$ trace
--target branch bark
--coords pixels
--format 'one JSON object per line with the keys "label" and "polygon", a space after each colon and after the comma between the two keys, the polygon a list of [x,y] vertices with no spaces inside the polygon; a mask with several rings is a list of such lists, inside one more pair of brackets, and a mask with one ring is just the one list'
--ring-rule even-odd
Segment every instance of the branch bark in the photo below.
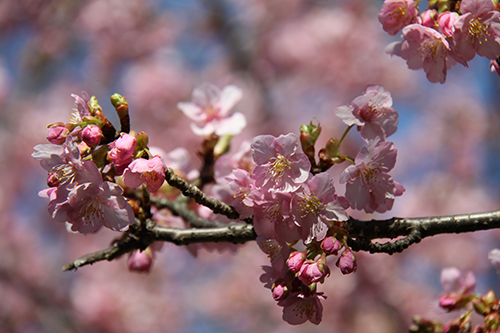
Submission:
{"label": "branch bark", "polygon": [[[461,233],[500,228],[500,210],[497,211],[469,214],[416,218],[394,218],[383,220],[360,221],[352,218],[345,222],[343,227],[349,232],[348,244],[355,251],[366,251],[372,253],[385,253],[390,254],[401,252],[413,244],[420,242],[423,238],[440,234],[455,233]],[[123,241],[115,243],[110,248],[86,255],[64,266],[63,271],[71,270],[103,260],[110,261],[136,249],[144,249],[155,241],[171,242],[177,245],[184,245],[207,242],[227,242],[239,244],[254,240],[257,236],[252,225],[241,223],[231,223],[224,227],[197,229],[181,229],[161,227],[156,225],[154,221],[149,219],[146,224],[146,228],[138,228],[139,222],[131,228],[129,238]],[[384,238],[394,239],[401,236],[405,237],[392,242],[380,243],[372,241],[375,239]]]}

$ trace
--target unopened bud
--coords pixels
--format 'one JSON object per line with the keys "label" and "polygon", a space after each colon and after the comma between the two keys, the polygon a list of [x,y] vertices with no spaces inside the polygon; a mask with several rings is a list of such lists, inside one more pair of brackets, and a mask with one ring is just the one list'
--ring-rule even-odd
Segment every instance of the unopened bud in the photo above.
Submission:
{"label": "unopened bud", "polygon": [[58,145],[63,144],[66,140],[67,135],[69,134],[69,130],[65,127],[61,126],[55,126],[50,128],[49,127],[47,139],[50,143]]}
{"label": "unopened bud", "polygon": [[151,269],[155,255],[153,250],[149,247],[142,251],[138,250],[134,250],[128,260],[127,264],[130,271],[141,273],[148,273]]}
{"label": "unopened bud", "polygon": [[116,93],[111,96],[111,102],[115,109],[119,117],[121,126],[121,132],[129,133],[130,129],[130,123],[128,103],[125,97],[119,94]]}
{"label": "unopened bud", "polygon": [[340,268],[341,271],[343,275],[349,274],[356,271],[357,267],[357,264],[356,259],[354,255],[350,249],[345,249],[342,253],[336,264],[336,266]]}
{"label": "unopened bud", "polygon": [[89,147],[93,147],[97,146],[100,142],[103,135],[101,130],[98,126],[92,125],[87,125],[83,130],[81,134],[82,139]]}
{"label": "unopened bud", "polygon": [[329,255],[337,255],[339,250],[340,250],[341,246],[340,242],[335,238],[335,237],[331,236],[326,238],[322,241],[321,246],[321,250],[322,248],[323,252]]}

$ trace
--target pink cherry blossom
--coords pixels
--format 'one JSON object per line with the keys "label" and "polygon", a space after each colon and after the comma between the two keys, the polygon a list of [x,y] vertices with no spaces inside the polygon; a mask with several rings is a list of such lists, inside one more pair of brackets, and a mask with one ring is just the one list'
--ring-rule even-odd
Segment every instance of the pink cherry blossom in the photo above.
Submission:
{"label": "pink cherry blossom", "polygon": [[330,221],[344,221],[348,219],[345,209],[350,205],[344,197],[340,197],[335,194],[335,189],[330,175],[326,173],[319,173],[303,184],[299,190],[295,192],[292,202],[292,213],[295,218],[296,224],[300,226],[302,238],[306,243],[310,243],[314,239],[321,242],[325,237],[330,226]]}
{"label": "pink cherry blossom", "polygon": [[431,9],[423,12],[421,16],[422,20],[422,25],[427,27],[434,28],[436,27],[438,23],[438,19],[439,15],[435,9]]}
{"label": "pink cherry blossom", "polygon": [[492,249],[488,254],[488,258],[491,264],[498,270],[500,270],[500,249]]}
{"label": "pink cherry blossom", "polygon": [[378,15],[379,22],[382,24],[384,30],[391,35],[396,35],[403,27],[413,23],[418,23],[418,11],[415,5],[413,0],[385,0],[380,13]]}
{"label": "pink cherry blossom", "polygon": [[299,232],[291,212],[291,206],[292,194],[284,192],[274,192],[263,188],[250,192],[247,198],[253,200],[254,220],[254,227],[257,235],[267,238],[274,238],[281,241],[292,242],[300,238]]}
{"label": "pink cherry blossom", "polygon": [[330,275],[330,270],[328,266],[324,263],[317,262],[312,260],[306,260],[302,265],[298,274],[299,280],[307,286],[308,286],[314,283],[322,282],[326,276]]}
{"label": "pink cherry blossom", "polygon": [[109,144],[110,151],[108,155],[110,159],[115,166],[125,166],[132,162],[132,156],[136,147],[137,139],[133,136],[126,133],[122,133],[120,137],[114,141]]}
{"label": "pink cherry blossom", "polygon": [[453,268],[444,268],[441,273],[441,282],[443,290],[446,295],[440,297],[439,306],[449,311],[462,308],[470,301],[468,296],[474,292],[476,281],[474,274],[469,271],[463,279],[461,272],[457,268],[451,267]]}
{"label": "pink cherry blossom", "polygon": [[329,255],[337,255],[339,250],[342,246],[340,242],[335,237],[331,236],[330,237],[326,237],[321,243],[321,248],[323,252]]}
{"label": "pink cherry blossom", "polygon": [[287,264],[290,270],[295,273],[300,271],[300,270],[306,259],[306,253],[302,251],[296,251],[291,253],[287,261]]}
{"label": "pink cherry blossom", "polygon": [[379,137],[383,140],[396,132],[399,119],[398,112],[392,107],[392,99],[390,93],[385,88],[380,85],[370,85],[365,90],[364,94],[354,99],[350,105],[339,106],[335,110],[336,115],[341,118],[343,122],[349,126],[353,125],[362,126],[360,135],[367,140]]}
{"label": "pink cherry blossom", "polygon": [[62,126],[49,127],[47,139],[51,144],[57,144],[55,145],[63,144],[66,140],[67,135],[69,134],[69,130],[66,127]]}
{"label": "pink cherry blossom", "polygon": [[455,30],[455,26],[454,25],[457,20],[459,16],[456,12],[444,12],[439,15],[439,20],[438,22],[439,28],[442,34],[446,37],[453,37],[453,34]]}
{"label": "pink cherry blossom", "polygon": [[70,230],[82,233],[88,233],[95,232],[103,226],[116,231],[123,231],[127,229],[129,225],[135,223],[134,214],[129,204],[122,196],[123,189],[115,183],[101,181],[100,183],[86,183],[76,186],[69,191],[63,187],[58,188],[56,193],[50,192],[51,201],[49,204],[49,210],[53,219],[59,222],[66,222],[72,225]]}
{"label": "pink cherry blossom", "polygon": [[299,292],[294,292],[284,299],[279,301],[278,305],[283,307],[283,320],[292,325],[297,325],[305,323],[307,321],[317,325],[321,322],[323,309],[321,302],[320,301],[326,298],[314,292],[315,293],[308,292],[307,296]]}
{"label": "pink cherry blossom", "polygon": [[255,137],[251,144],[253,158],[257,166],[254,170],[253,177],[257,187],[273,188],[274,190],[288,192],[292,191],[298,188],[302,183],[306,181],[309,175],[310,165],[309,159],[304,153],[298,152],[297,136],[292,133],[285,135],[281,135],[277,138],[271,135],[263,135]]}
{"label": "pink cherry blossom", "polygon": [[101,139],[103,136],[102,130],[97,126],[93,125],[89,125],[85,127],[81,133],[82,140],[90,147],[94,147],[98,145],[100,143]]}
{"label": "pink cherry blossom", "polygon": [[42,167],[49,172],[49,183],[59,186],[66,185],[64,186],[74,185],[75,183],[96,182],[101,182],[102,178],[101,174],[93,161],[82,161],[77,144],[68,139],[64,145],[44,144],[36,145],[34,148],[35,152],[31,155],[34,159],[39,160]]}
{"label": "pink cherry blossom", "polygon": [[246,125],[246,119],[244,115],[238,112],[233,113],[229,112],[242,97],[242,90],[235,86],[231,85],[225,87],[221,90],[217,87],[209,83],[205,83],[200,86],[195,88],[192,94],[192,102],[180,102],[177,106],[185,115],[194,121],[191,125],[191,128],[196,135],[203,136],[207,136],[213,134],[220,136],[225,135],[234,135],[239,134]]}
{"label": "pink cherry blossom", "polygon": [[387,53],[399,56],[406,60],[407,64],[410,69],[418,69],[423,68],[429,81],[433,83],[444,83],[446,79],[447,70],[457,61],[467,66],[466,61],[459,56],[443,35],[431,28],[425,27],[419,24],[407,25],[403,30],[403,35],[404,41],[391,44],[385,49]]}
{"label": "pink cherry blossom", "polygon": [[233,204],[236,210],[240,215],[241,218],[246,218],[251,216],[254,214],[253,209],[254,204],[252,199],[248,195],[251,191],[255,190],[254,183],[250,176],[246,170],[238,169],[234,169],[231,175],[224,178],[228,183],[228,185],[233,192],[234,193],[233,197],[234,199]]}
{"label": "pink cherry blossom", "polygon": [[139,158],[130,163],[123,173],[123,179],[126,186],[135,188],[145,184],[147,192],[156,192],[163,185],[165,178],[165,167],[160,157],[156,156],[148,160]]}
{"label": "pink cherry blossom", "polygon": [[336,266],[340,268],[341,271],[343,275],[349,274],[356,271],[357,267],[357,263],[356,259],[354,255],[350,249],[347,249],[343,251],[336,264]]}
{"label": "pink cherry blossom", "polygon": [[155,257],[155,251],[151,247],[147,247],[144,251],[138,250],[134,250],[130,256],[127,262],[128,269],[131,271],[141,273],[149,273],[152,267]]}
{"label": "pink cherry blossom", "polygon": [[395,196],[401,195],[404,190],[401,185],[396,183],[388,173],[395,166],[397,151],[392,143],[375,140],[369,141],[368,146],[362,147],[355,160],[355,165],[348,166],[341,175],[340,180],[341,183],[347,183],[346,188],[346,196],[350,203],[351,207],[360,210],[364,209],[368,213],[372,213],[375,211],[382,213],[391,208]]}
{"label": "pink cherry blossom", "polygon": [[495,60],[500,54],[500,13],[494,10],[494,6],[492,0],[463,0],[460,6],[460,10],[462,14],[455,23],[455,30],[453,35],[456,45],[458,53],[467,61],[473,59],[476,53],[480,56],[483,56],[491,60]]}

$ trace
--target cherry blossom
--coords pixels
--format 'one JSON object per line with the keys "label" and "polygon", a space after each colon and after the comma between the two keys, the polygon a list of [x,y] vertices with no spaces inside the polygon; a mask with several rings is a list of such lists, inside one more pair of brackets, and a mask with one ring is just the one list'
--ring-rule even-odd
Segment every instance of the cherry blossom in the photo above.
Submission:
{"label": "cherry blossom", "polygon": [[191,102],[180,102],[177,106],[185,115],[194,121],[191,125],[191,128],[196,135],[203,136],[207,136],[213,134],[220,136],[225,135],[234,135],[239,134],[246,125],[246,119],[244,115],[238,112],[232,113],[230,112],[235,105],[242,97],[242,90],[233,85],[226,86],[221,90],[217,87],[209,83],[204,83],[193,90]]}
{"label": "cherry blossom", "polygon": [[474,274],[468,271],[464,279],[461,273],[457,268],[451,267],[442,270],[441,275],[441,284],[445,295],[440,298],[439,305],[446,310],[451,311],[463,307],[470,301],[468,297],[473,294],[476,284],[476,280]]}
{"label": "cherry blossom", "polygon": [[51,201],[49,205],[49,211],[53,219],[59,222],[67,222],[71,224],[71,230],[83,233],[89,233],[94,232],[104,226],[112,230],[121,231],[128,229],[128,226],[135,223],[134,214],[129,204],[122,196],[123,189],[117,184],[101,180],[101,182],[79,184],[69,191],[65,188],[58,188],[54,195],[50,195]]}
{"label": "cherry blossom", "polygon": [[310,165],[309,160],[305,154],[297,151],[298,148],[297,137],[293,132],[286,135],[281,135],[277,138],[271,135],[264,135],[258,136],[252,141],[251,146],[253,158],[257,166],[254,170],[253,177],[257,187],[273,188],[275,190],[289,192],[298,188],[300,184],[306,181],[309,175]]}
{"label": "cherry blossom", "polygon": [[457,48],[458,53],[467,61],[472,60],[477,52],[478,56],[483,56],[491,60],[495,60],[500,54],[500,13],[494,10],[494,6],[492,0],[463,0],[460,5],[460,10],[462,14],[455,23],[455,30],[453,35]]}
{"label": "cherry blossom", "polygon": [[378,18],[380,22],[383,26],[384,31],[385,31],[391,35],[396,35],[403,27],[413,23],[418,23],[418,11],[415,5],[413,0],[385,0],[380,13],[378,14]]}
{"label": "cherry blossom", "polygon": [[151,247],[147,247],[144,251],[138,250],[134,250],[127,261],[127,265],[130,271],[141,273],[149,273],[152,267],[155,257],[155,251]]}
{"label": "cherry blossom", "polygon": [[290,324],[295,325],[303,324],[307,321],[317,325],[321,322],[323,309],[322,305],[320,301],[325,299],[325,297],[314,292],[306,292],[307,296],[300,292],[294,292],[284,299],[279,301],[278,305],[283,307],[283,319]]}
{"label": "cherry blossom", "polygon": [[355,165],[348,166],[341,175],[340,180],[341,183],[347,183],[346,188],[346,196],[350,203],[351,207],[360,210],[364,209],[368,213],[372,213],[375,211],[382,213],[392,208],[393,199],[397,196],[402,194],[404,188],[396,183],[388,173],[395,166],[397,152],[393,143],[376,140],[370,140],[367,146],[362,147],[355,160]]}
{"label": "cherry blossom", "polygon": [[328,266],[323,262],[310,260],[306,260],[301,266],[300,270],[298,274],[298,278],[304,285],[309,286],[314,283],[323,282],[326,276],[330,275],[330,270]]}
{"label": "cherry blossom", "polygon": [[444,83],[446,79],[447,70],[456,62],[452,60],[457,60],[465,66],[467,66],[466,62],[456,54],[452,53],[452,47],[442,34],[431,28],[425,27],[419,24],[413,24],[403,28],[403,35],[404,41],[391,44],[385,50],[390,54],[397,55],[406,60],[407,64],[410,69],[418,69],[423,68],[429,81],[433,83]]}
{"label": "cherry blossom", "polygon": [[100,143],[101,139],[103,136],[102,130],[97,126],[93,125],[88,125],[82,130],[81,135],[82,140],[90,147],[94,147],[98,145]]}
{"label": "cherry blossom", "polygon": [[300,226],[302,238],[306,243],[310,243],[314,239],[321,242],[325,237],[330,226],[330,221],[344,221],[348,219],[345,209],[350,205],[344,197],[338,197],[335,193],[335,189],[330,175],[326,173],[319,173],[303,184],[299,190],[295,192],[292,202],[292,213],[295,218],[296,224]]}
{"label": "cherry blossom", "polygon": [[[126,133],[122,133],[120,137],[114,141],[109,144],[110,151],[108,155],[109,158],[115,166],[122,167],[126,167],[130,163],[132,162],[132,156],[136,147],[137,139],[133,136]],[[124,171],[121,169],[120,167],[120,171]],[[118,173],[121,174],[121,172]]]}
{"label": "cherry blossom", "polygon": [[156,156],[148,160],[141,158],[139,158],[130,163],[123,173],[123,179],[126,186],[135,188],[145,184],[147,192],[156,192],[163,185],[165,178],[165,167],[160,157]]}
{"label": "cherry blossom", "polygon": [[367,140],[374,139],[379,136],[383,140],[396,132],[399,119],[398,113],[392,106],[392,99],[390,93],[385,88],[380,85],[370,85],[365,90],[364,94],[354,99],[350,105],[339,106],[335,110],[336,115],[342,119],[344,123],[349,126],[354,125],[361,126],[361,136]]}

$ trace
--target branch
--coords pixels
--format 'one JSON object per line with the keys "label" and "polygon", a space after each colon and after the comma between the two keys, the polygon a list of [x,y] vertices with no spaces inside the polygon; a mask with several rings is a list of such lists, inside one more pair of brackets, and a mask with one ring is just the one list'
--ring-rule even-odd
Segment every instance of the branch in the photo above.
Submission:
{"label": "branch", "polygon": [[[383,220],[362,221],[351,218],[342,225],[349,233],[348,245],[355,251],[367,251],[371,253],[384,253],[391,254],[402,251],[423,238],[440,234],[453,233],[461,233],[500,228],[500,210],[490,212],[432,217],[414,218],[394,218]],[[110,261],[136,249],[144,249],[155,241],[161,241],[170,242],[179,245],[208,242],[227,242],[239,244],[254,240],[257,236],[252,225],[241,223],[232,223],[224,227],[204,229],[181,229],[161,227],[156,225],[154,221],[149,219],[144,229],[138,228],[138,222],[130,228],[130,234],[128,239],[114,244],[110,248],[86,255],[70,263],[63,267],[63,271],[72,270],[85,265],[104,260]],[[372,242],[373,239],[384,238],[394,239],[401,236],[406,236],[393,242],[382,243]]]}
{"label": "branch", "polygon": [[181,178],[175,174],[171,168],[167,168],[165,180],[167,181],[169,185],[178,189],[186,196],[192,198],[199,204],[207,207],[211,209],[214,213],[224,215],[230,219],[238,219],[239,215],[234,209],[234,208],[218,200],[211,198],[206,195],[197,187],[193,185],[188,183]]}

